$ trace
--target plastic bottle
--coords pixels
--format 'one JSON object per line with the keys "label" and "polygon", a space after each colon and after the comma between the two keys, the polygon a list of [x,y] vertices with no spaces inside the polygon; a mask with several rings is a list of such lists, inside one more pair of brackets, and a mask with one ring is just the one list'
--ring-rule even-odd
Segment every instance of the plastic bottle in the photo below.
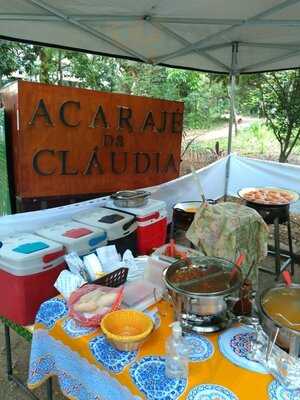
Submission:
{"label": "plastic bottle", "polygon": [[182,334],[182,330],[180,322],[176,321],[170,325],[172,328],[172,335],[168,339],[166,345],[166,367],[165,371],[167,377],[172,378],[183,379],[181,378],[187,379],[188,375],[188,359],[189,349],[186,344],[183,338]]}

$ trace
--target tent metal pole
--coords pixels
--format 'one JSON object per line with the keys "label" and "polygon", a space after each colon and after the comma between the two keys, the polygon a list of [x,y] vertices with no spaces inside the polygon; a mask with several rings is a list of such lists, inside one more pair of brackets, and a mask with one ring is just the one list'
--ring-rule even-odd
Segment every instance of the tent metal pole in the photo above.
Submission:
{"label": "tent metal pole", "polygon": [[235,115],[235,95],[236,77],[237,63],[238,43],[236,42],[232,44],[232,51],[231,68],[229,78],[229,86],[230,110],[229,129],[228,134],[227,153],[228,157],[226,165],[225,177],[225,181],[224,200],[227,201],[230,170],[230,156],[232,149],[232,140],[233,126]]}
{"label": "tent metal pole", "polygon": [[228,156],[231,152],[232,148],[232,142],[233,126],[235,115],[235,85],[236,81],[235,79],[235,75],[231,70],[229,77],[230,94],[229,92],[230,100],[230,109],[229,128],[228,135],[227,152]]}

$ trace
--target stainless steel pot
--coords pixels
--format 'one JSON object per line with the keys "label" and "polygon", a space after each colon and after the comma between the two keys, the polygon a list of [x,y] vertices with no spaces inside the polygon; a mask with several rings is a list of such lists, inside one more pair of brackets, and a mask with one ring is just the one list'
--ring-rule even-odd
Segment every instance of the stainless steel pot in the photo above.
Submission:
{"label": "stainless steel pot", "polygon": [[[259,318],[261,325],[263,329],[270,339],[270,341],[275,343],[286,350],[291,354],[297,357],[300,355],[300,331],[295,330],[287,327],[275,321],[268,315],[264,309],[262,302],[265,297],[271,290],[275,290],[279,288],[283,288],[286,286],[283,284],[279,284],[274,287],[264,290],[259,297],[257,303],[258,310],[259,314]],[[300,294],[300,284],[291,284],[290,287],[293,288],[298,288]],[[286,305],[288,308],[288,303]]]}
{"label": "stainless steel pot", "polygon": [[111,197],[115,206],[123,208],[131,208],[140,207],[146,205],[151,194],[152,193],[142,190],[135,190],[129,191],[131,190],[128,190],[124,191],[120,191],[115,193],[111,195]]}
{"label": "stainless steel pot", "polygon": [[[235,264],[221,258],[197,256],[186,260],[180,260],[169,266],[164,272],[164,280],[174,305],[175,311],[178,318],[183,314],[201,316],[205,317],[218,315],[226,313],[228,309],[227,298],[240,288],[242,281],[242,274],[240,270]],[[195,275],[199,274],[198,278],[184,280],[176,282],[181,272],[183,277],[185,272],[190,273],[191,270]],[[230,273],[234,270],[234,278],[230,280]]]}

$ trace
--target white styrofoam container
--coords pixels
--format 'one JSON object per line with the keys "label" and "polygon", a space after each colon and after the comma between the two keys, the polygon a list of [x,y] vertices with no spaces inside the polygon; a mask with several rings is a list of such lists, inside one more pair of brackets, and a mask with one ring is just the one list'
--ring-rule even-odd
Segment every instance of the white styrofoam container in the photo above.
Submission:
{"label": "white styrofoam container", "polygon": [[129,235],[135,231],[137,227],[135,220],[135,216],[130,214],[125,213],[120,211],[102,207],[97,208],[87,212],[75,214],[73,217],[73,220],[95,227],[103,229],[107,233],[107,237],[108,241],[117,240]]}
{"label": "white styrofoam container", "polygon": [[63,262],[63,258],[65,251],[62,245],[54,241],[42,238],[36,234],[28,233],[24,233],[0,239],[2,245],[0,249],[0,269],[17,276],[26,276],[41,272],[44,270],[52,268]]}
{"label": "white styrofoam container", "polygon": [[68,221],[63,221],[40,229],[35,233],[45,238],[61,243],[65,248],[67,253],[75,251],[81,256],[88,254],[97,248],[106,245],[107,241],[107,237],[106,232],[102,229],[89,226],[75,221],[70,220]]}

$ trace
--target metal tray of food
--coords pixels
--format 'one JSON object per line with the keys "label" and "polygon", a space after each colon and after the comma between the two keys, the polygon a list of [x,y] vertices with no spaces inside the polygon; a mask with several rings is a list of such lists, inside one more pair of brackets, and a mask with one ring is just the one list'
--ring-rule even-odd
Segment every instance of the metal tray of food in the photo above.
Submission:
{"label": "metal tray of food", "polygon": [[299,198],[299,194],[293,191],[281,188],[275,187],[249,187],[238,190],[238,196],[244,200],[250,203],[265,205],[274,206],[285,206],[297,201]]}
{"label": "metal tray of food", "polygon": [[135,190],[129,191],[131,190],[127,190],[123,191],[120,191],[115,193],[111,195],[111,197],[115,206],[123,208],[131,208],[140,207],[146,205],[151,194],[152,193],[142,190]]}

